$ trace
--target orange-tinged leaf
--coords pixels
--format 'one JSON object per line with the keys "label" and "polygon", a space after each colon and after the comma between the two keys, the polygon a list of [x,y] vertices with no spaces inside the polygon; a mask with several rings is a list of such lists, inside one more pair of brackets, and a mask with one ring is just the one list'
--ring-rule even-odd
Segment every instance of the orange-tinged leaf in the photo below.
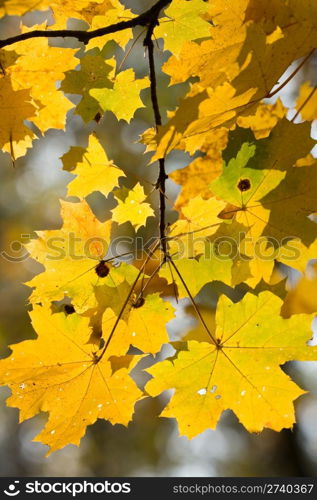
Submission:
{"label": "orange-tinged leaf", "polygon": [[317,348],[306,345],[312,334],[311,329],[312,315],[297,315],[287,320],[280,317],[281,299],[269,292],[264,292],[257,296],[247,294],[242,301],[234,305],[225,295],[219,299],[216,318],[217,328],[215,334],[217,344],[193,341],[187,342],[187,349],[179,352],[176,358],[159,363],[147,370],[154,378],[147,383],[146,390],[153,397],[168,389],[175,389],[175,392],[161,416],[177,418],[180,433],[191,438],[209,428],[215,428],[223,410],[232,409],[242,424],[251,432],[258,432],[267,427],[278,431],[286,427],[292,427],[295,421],[293,401],[304,392],[279,368],[288,360],[317,360]]}
{"label": "orange-tinged leaf", "polygon": [[[111,221],[101,223],[93,214],[88,204],[84,201],[77,203],[69,203],[63,201],[61,213],[63,220],[62,229],[37,232],[38,238],[25,245],[31,256],[45,267],[45,271],[33,278],[27,285],[35,288],[30,299],[32,303],[49,303],[54,300],[60,300],[65,296],[71,297],[77,312],[82,312],[96,305],[96,300],[93,292],[96,285],[112,283],[111,271],[107,276],[99,276],[96,271],[96,267],[106,254],[110,243]],[[120,270],[113,270],[117,276]],[[111,262],[107,266],[112,269]],[[126,278],[122,277],[122,281]]]}
{"label": "orange-tinged leaf", "polygon": [[[141,397],[141,392],[129,375],[129,369],[122,368],[113,373],[109,359],[112,349],[97,362],[97,357],[103,352],[98,346],[89,344],[90,333],[89,319],[73,314],[67,316],[63,313],[53,314],[48,310],[37,305],[31,315],[33,325],[38,335],[37,340],[28,340],[12,346],[12,355],[0,362],[0,380],[2,385],[9,385],[12,393],[7,405],[20,408],[20,421],[30,418],[42,411],[47,412],[49,416],[45,427],[35,440],[48,445],[51,452],[61,448],[70,443],[78,445],[86,430],[87,426],[92,424],[99,418],[108,420],[113,424],[119,423],[125,425],[131,420],[135,402]],[[121,330],[126,328],[123,322],[117,326],[114,338],[118,339],[116,347],[116,355],[125,354],[127,346],[124,342],[120,345]]]}

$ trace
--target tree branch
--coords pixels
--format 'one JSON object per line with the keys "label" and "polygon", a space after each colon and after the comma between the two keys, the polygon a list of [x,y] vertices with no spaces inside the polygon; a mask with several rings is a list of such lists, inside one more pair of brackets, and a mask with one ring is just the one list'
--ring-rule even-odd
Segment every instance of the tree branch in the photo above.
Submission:
{"label": "tree branch", "polygon": [[[156,130],[158,131],[158,127],[162,125],[162,121],[158,102],[157,91],[157,85],[154,55],[154,44],[152,38],[154,29],[158,22],[159,11],[156,18],[154,17],[148,27],[147,33],[144,42],[144,46],[148,48],[148,53],[150,80],[151,98],[155,121]],[[160,212],[160,216],[159,227],[161,248],[164,255],[164,261],[166,261],[167,255],[167,244],[165,231],[166,227],[165,217],[166,207],[166,181],[168,178],[165,167],[165,158],[159,158],[159,174],[156,187],[159,190],[160,202],[159,208]]]}
{"label": "tree branch", "polygon": [[138,26],[146,26],[150,25],[155,21],[156,23],[161,10],[169,4],[172,0],[158,0],[150,9],[138,16],[130,20],[117,23],[106,27],[91,31],[73,30],[63,29],[65,30],[53,30],[49,31],[45,30],[36,30],[25,33],[2,40],[0,40],[0,48],[2,48],[24,40],[42,37],[42,38],[69,37],[76,38],[81,42],[87,44],[92,39],[120,31]]}

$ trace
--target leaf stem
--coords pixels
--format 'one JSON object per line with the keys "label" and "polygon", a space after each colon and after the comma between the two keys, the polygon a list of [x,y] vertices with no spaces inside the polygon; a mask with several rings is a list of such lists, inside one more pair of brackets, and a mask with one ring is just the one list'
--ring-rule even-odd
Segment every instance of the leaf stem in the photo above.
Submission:
{"label": "leaf stem", "polygon": [[189,297],[191,301],[197,315],[199,319],[209,336],[213,344],[218,348],[219,348],[219,344],[210,331],[193,297],[185,281],[177,267],[175,263],[171,257],[167,257],[171,265],[175,270]]}
{"label": "leaf stem", "polygon": [[113,326],[103,349],[100,355],[95,358],[94,363],[98,363],[103,357],[112,339],[118,325],[122,317],[126,307],[133,293],[141,275],[151,257],[158,248],[158,244],[156,244],[153,249],[149,253],[146,258],[137,275],[121,308],[119,313]]}

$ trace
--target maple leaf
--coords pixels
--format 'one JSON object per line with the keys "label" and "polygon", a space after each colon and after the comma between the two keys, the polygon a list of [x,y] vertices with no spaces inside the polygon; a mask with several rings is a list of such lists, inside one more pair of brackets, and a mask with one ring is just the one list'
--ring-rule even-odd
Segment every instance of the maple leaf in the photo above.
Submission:
{"label": "maple leaf", "polygon": [[144,352],[154,354],[159,351],[164,343],[168,343],[169,339],[166,329],[166,325],[174,316],[174,309],[171,305],[160,298],[159,293],[155,293],[144,296],[144,303],[138,304],[131,308],[127,322],[129,331],[132,337],[131,344]]}
{"label": "maple leaf", "polygon": [[[86,21],[90,14],[99,5],[103,4],[104,0],[76,0],[76,3],[74,4],[73,0],[53,0],[50,3],[50,7],[53,13],[53,16],[55,20],[55,27],[63,28],[67,23],[68,19],[71,18],[81,19]],[[108,1],[105,8],[108,8]]]}
{"label": "maple leaf", "polygon": [[296,108],[300,113],[303,120],[313,121],[313,120],[317,119],[317,87],[313,87],[307,82],[301,86],[298,98],[296,102]]}
{"label": "maple leaf", "polygon": [[[210,130],[221,126],[232,127],[240,115],[254,115],[261,100],[269,96],[271,91],[282,75],[294,60],[304,56],[309,57],[316,46],[316,26],[310,21],[294,21],[294,14],[285,3],[279,2],[279,15],[271,15],[269,24],[260,16],[253,19],[250,14],[245,24],[247,0],[236,2],[234,11],[230,6],[228,1],[219,0],[214,7],[224,13],[224,17],[219,19],[220,27],[211,28],[211,41],[203,42],[197,49],[197,43],[192,51],[188,46],[184,49],[186,56],[196,63],[196,70],[190,64],[184,66],[183,61],[176,67],[177,61],[171,62],[182,81],[184,81],[183,65],[188,71],[188,77],[195,76],[201,77],[199,82],[191,86],[190,91],[181,102],[175,114],[166,125],[160,128],[157,138],[158,148],[155,159],[163,157],[174,148],[184,147],[191,154],[199,149],[205,136]],[[238,22],[228,21],[231,28],[236,27],[236,32],[229,37],[225,22],[228,15],[235,18]],[[215,52],[218,63],[210,60],[210,53],[214,54],[213,48],[219,51]],[[264,0],[256,3],[255,12],[265,4]],[[280,17],[284,20],[283,29],[276,23]],[[212,74],[211,80],[203,80],[206,74]],[[201,61],[199,50],[203,51]],[[208,70],[213,66],[213,71]]]}
{"label": "maple leaf", "polygon": [[254,115],[242,116],[238,116],[237,121],[237,126],[245,128],[250,128],[254,133],[255,139],[260,139],[268,137],[273,129],[278,124],[279,120],[283,118],[286,114],[286,109],[283,105],[279,98],[274,104],[262,104],[258,106],[256,110]]}
{"label": "maple leaf", "polygon": [[166,17],[161,18],[159,26],[155,28],[154,33],[156,37],[164,39],[164,47],[175,55],[179,54],[183,46],[184,42],[194,40],[210,37],[210,23],[202,17],[209,11],[209,5],[202,0],[191,0],[191,2],[184,0],[174,0],[171,4],[165,11]]}
{"label": "maple leaf", "polygon": [[[63,224],[61,229],[37,232],[38,239],[31,240],[26,246],[31,256],[45,267],[45,271],[33,278],[27,285],[35,288],[30,298],[31,302],[48,304],[54,300],[62,300],[65,295],[73,299],[73,304],[77,312],[82,312],[96,305],[96,301],[93,291],[101,280],[103,284],[112,283],[112,272],[104,276],[99,276],[96,271],[96,266],[105,258],[110,240],[111,220],[101,224],[94,215],[86,202],[72,203],[61,201],[61,213]],[[110,270],[112,266],[110,262],[106,267]],[[115,270],[118,277],[121,270]]]}
{"label": "maple leaf", "polygon": [[[314,170],[313,166],[300,168],[292,167],[301,152],[308,152],[313,144],[307,132],[307,124],[295,125],[282,121],[272,134],[269,140],[264,139],[253,144],[245,143],[241,148],[236,158],[231,160],[225,168],[221,176],[211,183],[211,188],[214,194],[221,197],[231,205],[222,214],[235,216],[237,220],[249,228],[250,236],[255,239],[261,235],[274,238],[279,242],[284,238],[291,238],[298,237],[306,244],[311,243],[317,226],[307,218],[309,214],[314,213],[314,195],[315,183],[311,176]],[[288,148],[282,136],[287,130],[287,142],[291,139],[289,133],[297,133],[307,138],[305,143],[299,143],[292,148]]]}
{"label": "maple leaf", "polygon": [[222,222],[219,216],[225,206],[223,201],[212,198],[204,201],[201,196],[197,196],[189,201],[187,205],[182,207],[181,212],[181,218],[169,227],[168,241],[171,254],[178,254],[184,257],[187,256],[192,257],[204,252],[205,242],[205,238],[215,233]]}
{"label": "maple leaf", "polygon": [[169,178],[183,187],[175,203],[175,208],[180,208],[189,202],[194,197],[199,195],[204,199],[209,199],[212,195],[209,187],[212,180],[218,177],[222,171],[222,153],[227,145],[228,130],[224,129],[218,129],[209,136],[201,147],[201,151],[205,153],[205,156],[197,158],[185,168],[176,170],[170,174]]}
{"label": "maple leaf", "polygon": [[[300,155],[310,150],[313,144],[307,132],[309,124],[296,125],[283,120],[273,131],[270,138],[252,143],[245,143],[235,159],[233,158],[224,169],[223,174],[210,184],[212,192],[228,202],[228,207],[218,216],[226,218],[233,218],[245,228],[243,241],[238,242],[239,253],[251,259],[241,267],[240,258],[234,262],[242,269],[248,266],[252,276],[244,280],[253,288],[262,278],[269,284],[275,261],[279,261],[301,270],[306,266],[307,260],[316,254],[315,240],[316,236],[316,224],[307,217],[315,212],[314,203],[315,178],[314,173],[314,165],[298,168],[292,166]],[[231,156],[236,146],[229,141],[228,149]],[[288,141],[294,136],[294,148],[287,148]],[[304,142],[297,142],[300,135]],[[237,242],[239,238],[233,235]]]}
{"label": "maple leaf", "polygon": [[[38,306],[30,313],[34,329],[38,335],[37,340],[28,340],[12,346],[12,356],[0,361],[0,383],[11,387],[12,395],[8,401],[8,406],[20,408],[20,421],[27,420],[43,410],[50,415],[43,431],[34,439],[50,446],[50,453],[70,443],[78,445],[88,426],[94,423],[99,418],[108,420],[113,424],[119,423],[126,426],[131,419],[135,403],[141,396],[141,392],[128,374],[133,367],[133,361],[128,368],[120,368],[114,374],[108,357],[114,352],[110,343],[108,352],[97,361],[102,352],[98,345],[89,344],[91,333],[89,319],[73,314],[67,316],[63,313],[52,314],[50,310]],[[124,337],[127,325],[120,321],[113,336],[116,355],[125,354],[128,347],[128,336]],[[109,330],[115,319],[111,310],[105,312],[105,323],[104,340],[106,341],[109,335]]]}
{"label": "maple leaf", "polygon": [[104,0],[79,0],[74,4],[73,0],[53,0],[49,1],[45,0],[40,0],[36,1],[32,0],[1,0],[0,7],[0,15],[18,15],[22,16],[27,13],[33,10],[46,10],[50,9],[52,11],[55,22],[55,27],[65,27],[69,18],[75,18],[85,20],[89,17],[89,13],[93,13],[97,6],[103,3],[105,8],[113,7],[112,3],[108,2],[104,2]]}
{"label": "maple leaf", "polygon": [[236,90],[227,82],[222,85],[215,88],[211,88],[198,93],[193,85],[190,94],[181,100],[179,106],[174,114],[167,124],[160,127],[156,139],[158,146],[152,160],[153,161],[165,156],[174,149],[183,149],[193,155],[204,144],[212,129],[220,127],[230,128],[234,124],[240,110],[249,103],[255,94],[255,88],[250,88],[242,94],[236,96]]}
{"label": "maple leaf", "polygon": [[113,87],[112,89],[93,89],[89,91],[90,95],[96,99],[103,111],[112,111],[119,121],[121,119],[130,122],[134,115],[136,110],[144,106],[140,98],[140,91],[145,88],[149,87],[149,79],[146,77],[136,80],[134,71],[130,68],[117,74],[114,78]]}
{"label": "maple leaf", "polygon": [[118,190],[114,193],[117,199],[118,204],[115,208],[111,210],[112,214],[112,220],[120,224],[124,224],[125,222],[129,222],[134,226],[136,230],[145,225],[147,218],[153,216],[154,212],[149,203],[144,202],[147,197],[142,186],[138,183],[130,190],[124,189]]}
{"label": "maple leaf", "polygon": [[51,2],[47,0],[40,0],[35,3],[34,0],[0,0],[0,16],[9,15],[19,15],[21,16],[34,9],[39,10],[46,10],[50,8]]}
{"label": "maple leaf", "polygon": [[98,140],[94,135],[91,135],[89,139],[89,143],[87,148],[80,163],[78,163],[71,173],[78,177],[70,183],[68,187],[68,196],[76,196],[80,198],[84,198],[94,191],[98,191],[107,196],[112,191],[114,187],[118,185],[118,179],[125,176],[122,170],[114,165],[113,162],[109,161],[105,152]]}
{"label": "maple leaf", "polygon": [[84,148],[80,146],[71,146],[69,150],[60,157],[61,161],[62,159],[63,166],[63,170],[70,172],[75,169],[77,164],[82,162],[83,160],[84,152],[85,154],[87,148]]}
{"label": "maple leaf", "polygon": [[[200,83],[203,87],[215,87],[236,76],[240,68],[238,57],[246,37],[246,27],[244,23],[245,11],[248,4],[248,0],[236,0],[234,10],[227,0],[216,0],[205,4],[207,12],[208,8],[213,25],[209,25],[209,39],[198,44],[189,40],[183,44],[179,54],[171,56],[167,62],[163,65],[163,71],[171,77],[171,84],[181,83],[193,76],[199,77]],[[191,18],[190,23],[194,22]]]}
{"label": "maple leaf", "polygon": [[0,78],[0,111],[1,115],[0,138],[0,146],[4,151],[9,152],[14,159],[25,154],[27,148],[31,145],[34,135],[32,131],[24,124],[24,120],[32,119],[35,115],[36,109],[31,102],[31,98],[29,90],[13,90],[12,83],[9,77]]}
{"label": "maple leaf", "polygon": [[166,264],[162,267],[159,273],[160,276],[166,279],[169,284],[175,282],[178,291],[177,296],[181,299],[188,296],[188,292],[183,282],[188,283],[189,291],[194,298],[206,284],[215,281],[221,281],[231,286],[231,273],[232,263],[231,259],[217,258],[216,252],[210,252],[210,256],[201,256],[199,260],[182,258],[173,260],[182,278],[176,273],[171,271],[171,266]]}
{"label": "maple leaf", "polygon": [[167,389],[175,389],[175,393],[160,416],[177,418],[180,433],[191,438],[209,428],[215,428],[223,410],[232,409],[241,423],[251,432],[260,432],[265,426],[278,431],[292,426],[295,421],[293,401],[304,393],[279,367],[286,362],[292,360],[317,360],[316,347],[307,346],[307,342],[312,336],[311,328],[312,316],[306,315],[296,315],[289,319],[284,319],[279,315],[282,300],[270,292],[264,292],[256,296],[248,294],[240,302],[233,304],[225,295],[219,299],[216,316],[217,328],[214,337],[214,342],[204,342],[188,341],[186,350],[180,351],[175,358],[161,362],[146,370],[154,377],[146,384],[146,391],[154,397]]}
{"label": "maple leaf", "polygon": [[[116,23],[121,20],[133,19],[135,16],[130,9],[126,9],[118,0],[106,0],[100,5],[95,6],[91,20],[86,15],[86,21],[88,19],[92,30],[103,28]],[[125,29],[125,30],[95,38],[90,40],[87,46],[89,49],[96,47],[103,48],[108,41],[115,41],[120,47],[124,48],[133,36],[132,29]]]}
{"label": "maple leaf", "polygon": [[[63,129],[65,125],[66,113],[70,110],[72,106],[66,97],[56,87],[57,81],[63,80],[65,72],[73,68],[79,63],[75,57],[76,49],[55,47],[49,46],[47,38],[36,38],[16,43],[12,47],[19,56],[15,64],[6,69],[7,73],[11,76],[14,90],[29,89],[33,101],[38,107],[37,116],[32,117],[32,121],[43,133],[50,128]],[[46,29],[46,23],[32,27],[32,29]],[[30,31],[30,28],[23,27],[23,32]]]}
{"label": "maple leaf", "polygon": [[299,280],[294,287],[290,289],[285,299],[282,310],[283,316],[288,317],[294,314],[303,313],[311,314],[317,311],[316,289],[317,285],[317,273],[316,275],[317,267],[315,263]]}
{"label": "maple leaf", "polygon": [[97,53],[84,55],[80,60],[80,69],[66,72],[65,77],[61,85],[61,90],[70,94],[78,94],[83,96],[80,102],[76,107],[76,112],[82,117],[85,122],[88,122],[94,118],[101,109],[97,101],[89,94],[89,90],[95,88],[112,88],[113,85],[109,78],[111,72],[113,67],[105,62],[103,57],[100,52],[95,52]]}

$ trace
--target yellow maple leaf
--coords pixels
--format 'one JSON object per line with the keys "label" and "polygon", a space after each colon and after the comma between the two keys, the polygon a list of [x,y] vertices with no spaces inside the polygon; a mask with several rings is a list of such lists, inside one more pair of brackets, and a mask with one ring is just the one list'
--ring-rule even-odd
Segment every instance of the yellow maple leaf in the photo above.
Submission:
{"label": "yellow maple leaf", "polygon": [[223,410],[232,409],[242,424],[251,432],[258,432],[267,427],[278,431],[292,426],[295,420],[293,401],[304,393],[280,368],[287,360],[317,360],[317,348],[306,345],[312,334],[311,329],[312,315],[297,315],[287,320],[279,316],[282,300],[270,292],[264,292],[256,296],[248,294],[239,303],[233,304],[225,295],[219,299],[216,317],[217,326],[213,342],[188,342],[186,350],[179,352],[176,358],[159,363],[147,370],[154,378],[147,383],[146,390],[153,397],[168,389],[175,389],[175,393],[160,416],[177,418],[180,433],[191,438],[209,428],[215,428]]}
{"label": "yellow maple leaf", "polygon": [[229,128],[234,124],[240,110],[249,103],[256,92],[255,88],[249,87],[247,91],[241,94],[237,95],[233,86],[228,83],[224,83],[223,85],[197,93],[198,86],[192,86],[191,92],[188,96],[181,100],[177,110],[167,124],[159,128],[156,140],[158,145],[157,150],[152,159],[153,161],[164,157],[174,149],[183,149],[191,154],[200,149],[210,135],[211,131],[219,126]]}
{"label": "yellow maple leaf", "polygon": [[204,201],[201,196],[197,196],[189,201],[187,205],[182,207],[181,214],[182,218],[171,225],[168,235],[168,241],[171,254],[177,254],[183,257],[187,256],[192,257],[204,252],[205,244],[205,238],[215,233],[223,221],[218,217],[224,207],[224,201],[213,198]]}
{"label": "yellow maple leaf", "polygon": [[[91,329],[89,325],[89,319],[73,314],[67,316],[63,313],[52,314],[50,310],[38,306],[30,313],[34,327],[39,337],[35,340],[28,340],[11,346],[12,355],[0,362],[0,383],[11,387],[12,395],[8,401],[8,406],[20,408],[20,422],[28,419],[42,411],[50,413],[45,427],[35,440],[48,445],[51,452],[61,448],[70,443],[78,445],[88,426],[94,423],[99,418],[108,420],[113,424],[119,423],[126,426],[131,419],[135,403],[141,396],[141,392],[128,374],[134,365],[113,372],[109,358],[113,353],[113,347],[109,343],[109,348],[99,360],[102,350],[99,345],[90,344]],[[127,326],[121,321],[118,325],[113,336],[116,356],[124,355],[129,347],[128,338],[123,336]],[[107,327],[104,332],[104,341],[109,337],[109,330],[116,319],[110,310],[105,313],[108,321],[112,315],[112,320],[105,323]]]}
{"label": "yellow maple leaf", "polygon": [[29,89],[21,90],[13,90],[12,83],[9,77],[0,78],[0,112],[1,116],[0,135],[0,147],[5,151],[10,153],[13,160],[16,158],[25,154],[27,148],[31,145],[34,135],[32,131],[24,124],[24,120],[30,120],[34,118],[36,111],[36,107],[32,104]]}
{"label": "yellow maple leaf", "polygon": [[[84,20],[88,17],[89,13],[94,11],[98,5],[103,2],[105,4],[104,0],[77,0],[75,5],[72,0],[50,0],[52,1],[44,0],[1,0],[0,5],[0,15],[17,15],[22,16],[34,10],[51,10],[55,21],[55,28],[58,27],[62,28],[66,27],[67,22],[69,18],[75,18]],[[111,2],[108,0],[108,4]]]}
{"label": "yellow maple leaf", "polygon": [[282,310],[282,314],[287,317],[288,317],[294,314],[303,313],[317,313],[317,272],[316,263],[312,268],[307,271],[300,279],[293,288],[290,289],[285,299]]}
{"label": "yellow maple leaf", "polygon": [[[147,218],[154,215],[154,212],[149,203],[145,203],[147,197],[142,186],[138,183],[130,190],[121,190],[114,193],[118,201],[118,205],[113,209],[111,210],[112,214],[112,220],[120,224],[124,224],[125,222],[129,222],[138,230],[140,227],[145,225]],[[123,194],[123,199],[118,198]]]}
{"label": "yellow maple leaf", "polygon": [[[90,23],[91,30],[103,28],[121,21],[131,19],[136,15],[132,13],[130,9],[126,9],[119,1],[116,0],[106,1],[95,7]],[[103,48],[108,41],[115,41],[120,47],[124,48],[133,36],[132,29],[125,29],[111,34],[91,39],[87,45],[88,49],[96,47]],[[88,20],[87,15],[85,20]]]}
{"label": "yellow maple leaf", "polygon": [[134,115],[136,110],[144,106],[140,98],[140,91],[145,88],[149,87],[149,78],[145,77],[140,79],[136,79],[134,71],[130,68],[117,74],[114,78],[114,82],[113,89],[93,89],[89,91],[90,95],[96,99],[104,111],[112,111],[119,121],[121,119],[130,122]]}
{"label": "yellow maple leaf", "polygon": [[50,7],[52,11],[55,22],[54,27],[58,28],[62,28],[66,27],[69,18],[74,18],[84,20],[86,21],[97,6],[103,3],[103,0],[76,0],[76,4],[71,0],[52,0],[50,3]]}
{"label": "yellow maple leaf", "polygon": [[203,87],[214,87],[234,78],[238,74],[240,67],[238,58],[243,44],[245,40],[247,27],[245,23],[245,10],[250,0],[236,0],[234,10],[227,0],[215,0],[209,3],[209,12],[213,25],[209,27],[211,38],[199,44],[189,41],[183,44],[182,50],[177,57],[173,55],[163,66],[163,71],[171,76],[171,84],[179,83],[193,76],[199,77],[200,83]]}
{"label": "yellow maple leaf", "polygon": [[208,137],[206,137],[205,143],[201,146],[201,151],[206,153],[206,156],[197,158],[185,168],[176,170],[169,175],[170,179],[183,187],[175,203],[175,207],[179,209],[184,205],[188,203],[190,199],[199,195],[204,199],[209,199],[212,195],[209,187],[211,182],[221,174],[223,161],[222,158],[222,151],[226,148],[227,144],[228,131],[225,129],[217,129]]}
{"label": "yellow maple leaf", "polygon": [[104,60],[104,56],[99,51],[95,50],[93,54],[88,53],[83,55],[78,62],[80,62],[80,69],[72,70],[66,72],[65,77],[61,84],[61,90],[67,94],[72,94],[81,95],[82,98],[76,107],[76,113],[79,114],[86,123],[96,118],[97,115],[103,113],[97,101],[89,94],[89,90],[93,88],[103,88],[101,89],[112,87],[112,82],[108,79],[113,69],[113,64],[111,59],[109,63]]}
{"label": "yellow maple leaf", "polygon": [[[216,26],[211,29],[211,40],[204,42],[199,46],[194,44],[183,49],[189,63],[183,64],[182,55],[177,67],[177,60],[171,60],[167,73],[177,75],[173,83],[184,80],[184,71],[189,77],[198,75],[199,81],[191,87],[190,91],[180,104],[176,112],[166,125],[160,129],[157,137],[158,147],[155,159],[163,157],[174,148],[183,148],[192,154],[199,149],[206,133],[219,126],[232,127],[235,123],[238,116],[253,116],[262,99],[269,96],[279,79],[293,61],[304,56],[309,57],[316,46],[317,33],[315,24],[310,19],[300,20],[300,9],[292,9],[283,2],[278,2],[277,12],[273,11],[268,23],[266,16],[258,13],[267,2],[260,0],[254,6],[254,11],[250,10],[246,18],[246,10],[249,5],[249,0],[242,0],[235,3],[235,9],[232,9],[230,1],[214,1],[215,12],[219,12],[219,20],[215,17]],[[209,59],[214,47],[217,60],[214,65]],[[277,23],[283,19],[283,30]]]}
{"label": "yellow maple leaf", "polygon": [[169,303],[165,302],[160,298],[159,293],[155,293],[144,296],[144,303],[139,307],[132,307],[127,320],[128,329],[132,337],[131,344],[144,352],[154,354],[160,351],[163,344],[169,341],[168,335],[166,329],[166,325],[174,316],[174,309]]}
{"label": "yellow maple leaf", "polygon": [[155,28],[154,35],[158,38],[164,38],[164,47],[175,55],[179,54],[183,46],[184,42],[203,38],[210,37],[211,25],[202,17],[209,11],[209,4],[201,0],[192,0],[189,2],[185,0],[174,0],[171,4],[165,11],[166,17],[161,18],[159,26]]}
{"label": "yellow maple leaf", "polygon": [[[65,296],[71,297],[78,313],[95,306],[96,302],[93,291],[95,286],[101,283],[106,284],[112,281],[111,273],[99,276],[96,267],[104,258],[108,250],[111,230],[111,221],[101,223],[94,215],[86,202],[72,203],[61,201],[61,214],[63,221],[63,225],[61,229],[37,232],[38,238],[30,241],[26,246],[30,256],[45,267],[45,271],[33,278],[27,285],[35,288],[30,298],[31,303],[42,303],[47,304],[54,300],[61,300]],[[111,270],[110,262],[106,269]]]}
{"label": "yellow maple leaf", "polygon": [[213,254],[209,256],[201,256],[199,260],[186,258],[178,259],[173,260],[182,278],[174,272],[170,265],[166,264],[163,266],[159,273],[160,276],[166,279],[169,284],[174,282],[177,287],[178,292],[177,294],[180,299],[188,297],[188,292],[184,286],[183,281],[187,284],[189,291],[194,298],[206,284],[215,281],[221,281],[231,286],[231,277],[232,259],[218,259],[216,255]]}
{"label": "yellow maple leaf", "polygon": [[254,115],[242,116],[238,116],[237,121],[237,125],[243,128],[250,128],[254,133],[256,139],[267,138],[272,130],[277,124],[286,114],[286,109],[283,105],[279,98],[276,103],[272,104],[262,104],[258,106],[256,110]]}
{"label": "yellow maple leaf", "polygon": [[[14,90],[26,89],[30,89],[30,93],[33,100],[38,106],[37,116],[32,119],[33,123],[43,132],[51,128],[63,129],[65,126],[66,114],[73,106],[66,97],[56,87],[56,83],[64,78],[64,73],[77,65],[79,60],[75,58],[76,49],[53,47],[48,44],[48,40],[44,38],[37,38],[16,43],[12,47],[19,56],[15,64],[11,66],[7,69],[7,73],[11,76]],[[33,29],[46,29],[46,24],[31,27]],[[23,32],[30,31],[30,28],[23,27]]]}
{"label": "yellow maple leaf", "polygon": [[47,0],[41,0],[37,1],[31,0],[0,0],[0,16],[9,15],[17,15],[22,16],[27,13],[33,10],[48,10],[51,4],[51,2]]}
{"label": "yellow maple leaf", "polygon": [[[297,168],[293,166],[299,156],[303,155],[312,149],[314,143],[309,136],[309,123],[295,125],[283,119],[272,133],[269,140],[257,141],[256,145],[246,142],[242,147],[236,158],[231,160],[223,172],[211,185],[211,189],[216,195],[226,200],[231,205],[224,210],[223,216],[234,215],[237,221],[249,228],[249,234],[254,242],[248,242],[252,247],[261,234],[269,238],[275,238],[276,244],[284,239],[299,238],[307,247],[313,242],[316,226],[307,216],[314,212],[313,204],[315,180],[313,175],[314,166],[303,167]],[[294,147],[288,148],[292,136],[294,140]],[[303,141],[297,142],[300,135]]]}
{"label": "yellow maple leaf", "polygon": [[296,102],[296,108],[300,113],[303,120],[313,121],[313,120],[317,119],[317,86],[313,87],[307,82],[301,86],[298,98]]}
{"label": "yellow maple leaf", "polygon": [[76,180],[71,181],[68,187],[68,196],[76,196],[80,198],[84,198],[94,191],[98,191],[106,196],[112,191],[114,187],[118,185],[118,179],[125,176],[122,170],[114,165],[113,162],[108,160],[106,153],[96,137],[92,134],[89,139],[89,143],[87,148],[80,163],[78,163],[71,173],[77,176]]}

